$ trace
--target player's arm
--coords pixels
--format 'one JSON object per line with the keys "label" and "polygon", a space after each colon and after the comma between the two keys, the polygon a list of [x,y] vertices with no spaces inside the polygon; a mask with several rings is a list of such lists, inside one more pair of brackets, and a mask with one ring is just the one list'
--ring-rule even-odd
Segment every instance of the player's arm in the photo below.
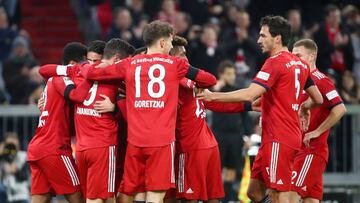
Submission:
{"label": "player's arm", "polygon": [[207,102],[205,101],[203,102],[206,109],[216,112],[223,113],[236,113],[246,111],[252,111],[252,106],[250,102],[240,103],[232,103],[214,102]]}
{"label": "player's arm", "polygon": [[304,89],[306,91],[310,98],[307,100],[302,104],[302,108],[307,109],[311,109],[322,104],[323,102],[323,98],[318,88],[313,81],[310,76],[309,76],[306,82]]}
{"label": "player's arm", "polygon": [[73,77],[78,71],[78,66],[68,66],[52,64],[48,64],[40,67],[39,72],[40,75],[46,80],[50,78],[51,77],[60,76],[64,76]]}
{"label": "player's arm", "polygon": [[192,80],[196,82],[196,86],[200,88],[207,88],[216,85],[217,82],[216,77],[209,73],[203,70],[201,70],[192,66],[190,66],[185,76],[187,78]]}
{"label": "player's arm", "polygon": [[126,122],[127,120],[127,115],[126,100],[124,96],[123,95],[119,95],[117,101],[117,107],[119,111],[118,113],[121,113],[123,118],[124,118]]}
{"label": "player's arm", "polygon": [[126,60],[123,60],[118,63],[111,65],[106,64],[104,63],[97,65],[93,65],[91,66],[87,69],[81,72],[82,75],[89,80],[96,81],[104,81],[124,79],[125,78],[126,70],[125,71]]}
{"label": "player's arm", "polygon": [[75,85],[73,81],[68,77],[54,77],[53,80],[54,86],[57,91],[66,99],[71,101],[80,103],[84,101],[85,100],[92,85],[89,81],[85,80],[76,86]]}
{"label": "player's arm", "polygon": [[202,99],[206,101],[227,102],[251,102],[255,100],[255,99],[259,97],[266,92],[266,88],[256,83],[251,83],[249,87],[244,89],[240,89],[235,91],[227,92],[212,92],[208,90],[205,90],[197,95],[197,99]]}
{"label": "player's arm", "polygon": [[303,141],[306,146],[309,146],[309,143],[311,139],[316,138],[336,124],[343,116],[346,112],[346,108],[344,104],[343,103],[339,103],[331,109],[330,113],[328,116],[315,130],[305,134],[304,140]]}

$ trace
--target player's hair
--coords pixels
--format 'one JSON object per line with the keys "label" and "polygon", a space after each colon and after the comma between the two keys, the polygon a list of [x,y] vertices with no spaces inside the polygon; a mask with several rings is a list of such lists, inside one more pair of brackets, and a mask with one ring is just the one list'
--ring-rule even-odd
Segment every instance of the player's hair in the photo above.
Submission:
{"label": "player's hair", "polygon": [[281,16],[273,16],[270,15],[263,17],[260,22],[260,26],[265,26],[265,25],[269,27],[269,31],[272,37],[275,37],[279,35],[281,36],[282,44],[283,46],[287,46],[289,42],[291,35],[291,27],[289,23],[286,19]]}
{"label": "player's hair", "polygon": [[109,59],[118,54],[120,55],[120,59],[126,58],[133,54],[135,52],[135,48],[127,42],[119,38],[114,38],[107,42],[105,47],[104,50],[103,58],[105,59]]}
{"label": "player's hair", "polygon": [[294,43],[293,47],[298,47],[303,46],[307,49],[316,53],[317,53],[318,49],[318,47],[316,43],[311,39],[302,39]]}
{"label": "player's hair", "polygon": [[94,52],[100,55],[103,55],[105,46],[106,44],[107,43],[101,40],[93,40],[95,41],[91,41],[88,45],[88,47],[87,51],[90,52]]}
{"label": "player's hair", "polygon": [[63,65],[66,65],[70,63],[70,61],[73,61],[79,63],[84,60],[85,55],[86,57],[87,51],[87,47],[83,44],[79,42],[71,42],[67,44],[66,45],[63,50],[62,61]]}
{"label": "player's hair", "polygon": [[146,47],[152,46],[155,42],[161,38],[170,37],[170,36],[175,34],[175,30],[174,29],[169,23],[157,20],[148,24],[144,27],[143,34],[143,39]]}
{"label": "player's hair", "polygon": [[187,46],[188,43],[186,39],[180,36],[176,36],[178,35],[174,36],[173,41],[172,39],[172,44],[174,47],[177,46]]}
{"label": "player's hair", "polygon": [[331,13],[337,10],[339,10],[339,7],[335,6],[337,5],[332,4],[328,4],[325,8],[325,16],[327,16]]}
{"label": "player's hair", "polygon": [[141,48],[137,48],[133,54],[133,56],[143,53],[143,52],[146,53],[147,49],[147,47],[139,47]]}
{"label": "player's hair", "polygon": [[232,69],[236,69],[234,63],[229,60],[226,60],[222,61],[219,65],[219,66],[218,70],[219,74],[222,74],[226,71],[224,70],[229,68]]}

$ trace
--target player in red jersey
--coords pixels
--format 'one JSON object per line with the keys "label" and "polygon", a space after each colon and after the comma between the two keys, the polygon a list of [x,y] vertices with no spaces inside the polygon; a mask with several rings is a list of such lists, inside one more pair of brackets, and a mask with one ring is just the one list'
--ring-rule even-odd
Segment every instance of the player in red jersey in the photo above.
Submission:
{"label": "player in red jersey", "polygon": [[[218,144],[212,132],[206,122],[206,109],[218,112],[231,112],[229,113],[241,112],[245,110],[251,110],[251,102],[246,105],[239,103],[202,102],[195,97],[196,86],[194,82],[185,78],[180,81],[178,112],[176,126],[176,169],[177,179],[176,198],[186,200],[187,202],[200,201],[200,200],[215,203],[224,197],[224,190],[222,182],[220,154],[219,153]],[[186,51],[185,47],[187,43],[186,39],[176,36],[172,42],[173,46],[169,55],[180,57],[186,57]]]}
{"label": "player in red jersey", "polygon": [[[91,84],[87,82],[82,83],[76,88],[70,78],[64,77],[51,77],[47,82],[43,96],[44,103],[40,114],[38,127],[35,134],[28,147],[28,160],[31,171],[31,183],[32,202],[50,202],[52,194],[64,195],[69,202],[83,202],[77,170],[72,154],[70,139],[73,132],[71,128],[71,111],[69,105],[69,100],[82,101],[86,96]],[[79,43],[70,43],[64,48],[63,59],[63,63],[68,64],[75,64],[81,62],[86,54],[86,47]]]}
{"label": "player in red jersey", "polygon": [[[131,195],[135,195],[134,201],[158,202],[162,202],[166,190],[175,186],[174,166],[174,152],[176,109],[178,98],[178,89],[180,79],[186,76],[198,82],[205,78],[212,78],[215,82],[215,77],[198,69],[191,67],[186,59],[169,56],[168,54],[173,45],[171,44],[174,32],[173,28],[167,23],[158,21],[154,21],[146,26],[143,33],[143,37],[147,50],[147,54],[142,54],[129,58],[125,59],[114,65],[104,69],[91,67],[86,75],[88,79],[95,80],[108,80],[125,78],[126,86],[126,99],[128,127],[128,143],[125,161],[125,168],[123,180],[124,186],[124,192]],[[213,84],[201,83],[197,85],[209,86]]]}
{"label": "player in red jersey", "polygon": [[[330,128],[336,124],[342,117],[345,114],[346,110],[342,100],[330,79],[322,73],[316,68],[317,44],[312,40],[306,38],[295,43],[292,53],[304,60],[310,65],[311,77],[319,89],[324,99],[324,103],[319,107],[311,110],[310,123],[309,127],[305,130],[303,142],[301,149],[296,155],[294,163],[292,189],[300,195],[304,203],[318,203],[322,200],[323,188],[322,173],[324,172],[328,158],[328,148],[327,139],[330,133]],[[294,195],[293,197],[295,201],[299,201],[299,197]],[[306,100],[308,95],[303,95]]]}
{"label": "player in red jersey", "polygon": [[[99,82],[95,81],[92,86],[87,96],[86,100],[80,103],[75,103],[76,148],[76,157],[84,195],[88,202],[104,202],[111,199],[115,196],[116,166],[117,142],[118,144],[117,135],[118,127],[116,117],[111,113],[100,113],[94,109],[95,101],[104,98],[114,102],[117,94],[120,81],[108,82]],[[106,44],[102,61],[103,63],[112,64],[132,54],[135,49],[128,43],[120,39],[112,39]],[[53,65],[47,65],[42,72],[48,74],[57,74],[58,72],[69,73],[68,69],[74,69],[66,67],[57,67]],[[74,79],[75,83],[79,83],[85,80],[80,74],[75,74]],[[74,67],[77,70],[85,71],[90,66],[86,64],[80,68]],[[66,68],[66,70],[60,71],[56,71],[60,68]]]}
{"label": "player in red jersey", "polygon": [[252,83],[248,88],[226,93],[213,93],[209,91],[205,91],[199,94],[198,98],[212,101],[235,102],[252,101],[261,96],[262,128],[262,141],[260,149],[253,166],[250,187],[248,192],[251,199],[257,202],[267,200],[262,200],[264,193],[258,196],[253,195],[254,191],[258,191],[262,192],[264,183],[269,190],[269,195],[273,203],[279,202],[284,203],[290,202],[291,177],[293,160],[296,152],[300,149],[302,139],[300,130],[298,112],[300,108],[300,98],[302,90],[306,90],[312,99],[303,105],[303,110],[312,108],[316,104],[322,104],[322,99],[321,95],[311,79],[308,65],[297,57],[289,52],[286,46],[290,36],[290,25],[283,17],[277,16],[265,16],[260,23],[261,27],[260,36],[258,40],[263,52],[269,52],[270,56],[266,61],[261,70],[257,74]]}

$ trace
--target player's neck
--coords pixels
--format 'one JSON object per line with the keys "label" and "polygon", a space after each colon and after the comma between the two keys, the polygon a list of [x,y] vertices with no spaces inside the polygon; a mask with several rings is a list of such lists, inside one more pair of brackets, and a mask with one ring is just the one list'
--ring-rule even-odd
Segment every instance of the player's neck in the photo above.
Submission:
{"label": "player's neck", "polygon": [[275,48],[270,51],[270,56],[274,56],[274,55],[278,54],[283,51],[287,51],[288,53],[288,48],[286,46],[282,47],[284,46],[281,46],[277,47],[273,47]]}
{"label": "player's neck", "polygon": [[150,55],[153,54],[162,54],[162,50],[156,47],[148,47],[147,49],[147,53],[145,53]]}
{"label": "player's neck", "polygon": [[312,64],[309,64],[310,68],[310,72],[312,72],[316,70],[316,65],[314,63],[310,63]]}

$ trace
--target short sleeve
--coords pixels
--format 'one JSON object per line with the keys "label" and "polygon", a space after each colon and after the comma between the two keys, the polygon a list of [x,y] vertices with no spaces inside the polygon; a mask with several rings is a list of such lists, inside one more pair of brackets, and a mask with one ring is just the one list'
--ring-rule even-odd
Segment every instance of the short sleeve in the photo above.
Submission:
{"label": "short sleeve", "polygon": [[262,86],[267,90],[271,89],[271,88],[276,82],[280,75],[280,71],[279,64],[278,64],[273,60],[275,59],[268,59],[263,66],[259,72],[257,73],[252,82],[258,84]]}
{"label": "short sleeve", "polygon": [[176,66],[178,75],[178,79],[184,78],[187,73],[190,67],[190,65],[187,59],[186,58],[182,58],[174,57],[174,61]]}
{"label": "short sleeve", "polygon": [[330,79],[326,78],[319,80],[316,84],[323,97],[327,102],[327,108],[331,109],[332,108],[337,105],[341,103],[343,103],[343,101]]}

